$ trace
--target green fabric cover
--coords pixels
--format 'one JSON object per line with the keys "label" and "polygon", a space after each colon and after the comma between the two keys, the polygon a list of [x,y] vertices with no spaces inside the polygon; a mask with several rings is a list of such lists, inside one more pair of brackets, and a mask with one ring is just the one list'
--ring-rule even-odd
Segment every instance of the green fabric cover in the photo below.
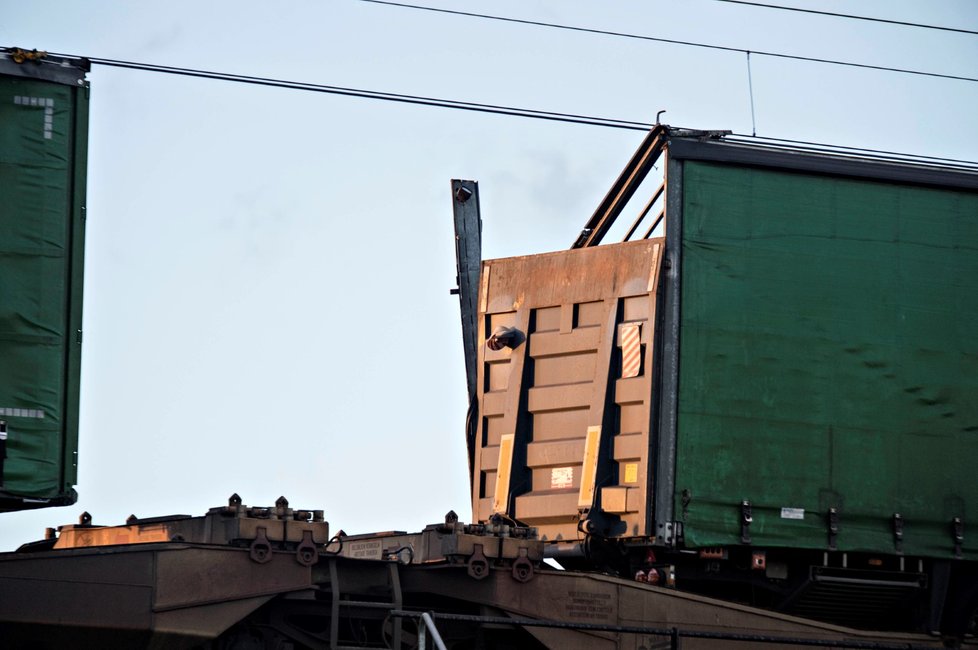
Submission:
{"label": "green fabric cover", "polygon": [[[65,472],[65,457],[73,458],[76,431],[66,431],[66,421],[77,427],[77,398],[69,400],[69,382],[77,382],[78,364],[68,364],[76,338],[69,335],[69,300],[73,287],[80,292],[81,276],[71,278],[74,151],[75,90],[66,86],[0,75],[0,365],[0,419],[8,424],[7,456],[1,490],[12,495],[51,499],[70,493],[75,471]],[[25,409],[31,416],[24,416],[8,409]]]}
{"label": "green fabric cover", "polygon": [[[827,510],[839,509],[839,550],[894,551],[892,515],[899,512],[905,520],[904,549],[906,554],[950,558],[953,548],[951,517],[964,518],[966,556],[978,556],[978,193],[689,161],[684,168],[681,328],[676,503],[687,545],[708,546],[740,543],[740,501],[749,499],[753,508],[752,541],[756,546],[828,548]],[[804,509],[803,519],[782,518],[782,508]]]}

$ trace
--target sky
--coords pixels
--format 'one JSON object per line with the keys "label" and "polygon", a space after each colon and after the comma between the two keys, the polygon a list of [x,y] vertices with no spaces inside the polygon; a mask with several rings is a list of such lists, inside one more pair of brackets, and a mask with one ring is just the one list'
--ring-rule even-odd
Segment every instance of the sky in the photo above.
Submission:
{"label": "sky", "polygon": [[[640,132],[441,109],[96,66],[92,69],[78,503],[74,506],[0,515],[0,552],[41,537],[45,527],[75,522],[83,510],[98,524],[121,525],[127,516],[201,515],[236,491],[248,505],[271,505],[282,494],[298,509],[323,509],[333,532],[416,531],[454,509],[465,520],[471,516],[464,434],[466,395],[455,273],[450,178],[479,180],[485,259],[567,249],[644,135]],[[278,3],[240,1],[143,3],[0,0],[0,45],[382,91],[649,122],[664,108],[663,122],[680,127],[753,132],[747,63],[743,54],[437,13],[350,0]],[[713,0],[418,1],[428,6],[733,47],[978,77],[978,36],[760,8]],[[757,135],[978,161],[978,83],[754,56],[750,60]],[[778,4],[978,30],[978,3],[973,0],[781,0]]]}

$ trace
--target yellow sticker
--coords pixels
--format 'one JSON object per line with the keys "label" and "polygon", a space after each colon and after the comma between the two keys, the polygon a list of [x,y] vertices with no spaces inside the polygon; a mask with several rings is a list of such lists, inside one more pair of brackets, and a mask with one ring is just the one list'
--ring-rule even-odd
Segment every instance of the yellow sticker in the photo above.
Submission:
{"label": "yellow sticker", "polygon": [[501,436],[497,473],[497,478],[492,507],[494,514],[499,513],[506,514],[509,498],[509,487],[514,445],[515,434],[506,434]]}
{"label": "yellow sticker", "polygon": [[624,479],[624,483],[636,483],[638,479],[638,463],[625,463]]}
{"label": "yellow sticker", "polygon": [[590,508],[594,499],[598,454],[601,432],[601,426],[589,426],[585,443],[585,450],[582,465],[578,508]]}

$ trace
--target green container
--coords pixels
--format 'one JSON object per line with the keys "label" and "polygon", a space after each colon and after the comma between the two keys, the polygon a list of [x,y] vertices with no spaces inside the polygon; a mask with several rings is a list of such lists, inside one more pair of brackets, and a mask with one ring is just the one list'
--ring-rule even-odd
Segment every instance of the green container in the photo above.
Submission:
{"label": "green container", "polygon": [[[954,551],[954,518],[960,518],[972,532],[978,521],[978,297],[978,192],[966,187],[940,186],[940,175],[854,163],[837,173],[814,157],[785,170],[776,156],[737,160],[718,147],[708,156],[676,149],[672,165],[682,166],[681,287],[674,481],[671,505],[687,546],[701,547],[739,544],[744,533],[742,503],[750,503],[752,520],[746,532],[757,546],[894,552],[896,528],[902,527],[902,549],[909,555],[951,557]],[[978,534],[964,535],[963,555],[978,558]],[[859,178],[869,168],[877,178]]]}
{"label": "green container", "polygon": [[16,62],[13,52],[0,54],[0,361],[0,422],[5,422],[6,436],[0,487],[0,511],[72,504],[76,499],[77,453],[82,312],[83,262],[89,86],[84,77],[88,61],[50,56]]}

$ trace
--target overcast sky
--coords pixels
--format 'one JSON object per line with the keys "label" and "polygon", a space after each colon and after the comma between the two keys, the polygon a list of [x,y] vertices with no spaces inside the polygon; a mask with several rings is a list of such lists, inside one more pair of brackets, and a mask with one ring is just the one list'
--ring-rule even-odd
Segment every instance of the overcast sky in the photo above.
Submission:
{"label": "overcast sky", "polygon": [[[122,524],[128,515],[202,514],[237,491],[249,505],[270,505],[282,494],[297,508],[324,508],[333,531],[418,530],[453,508],[466,520],[471,513],[464,440],[466,396],[457,299],[449,180],[454,177],[480,181],[486,258],[563,249],[570,243],[642,138],[642,133],[243,85],[96,66],[91,73],[91,112],[78,505],[0,517],[0,551],[42,536],[44,527],[73,522],[86,509],[98,524]],[[57,2],[0,0],[0,45],[538,109],[651,122],[661,108],[669,125],[752,133],[746,57],[741,54],[448,15],[348,0],[268,2]],[[978,77],[978,36],[749,7],[715,0],[511,1],[424,1],[430,6],[742,48]],[[978,160],[978,83],[753,56],[751,60],[757,135]],[[781,4],[978,30],[978,3],[973,0],[781,0]]]}

